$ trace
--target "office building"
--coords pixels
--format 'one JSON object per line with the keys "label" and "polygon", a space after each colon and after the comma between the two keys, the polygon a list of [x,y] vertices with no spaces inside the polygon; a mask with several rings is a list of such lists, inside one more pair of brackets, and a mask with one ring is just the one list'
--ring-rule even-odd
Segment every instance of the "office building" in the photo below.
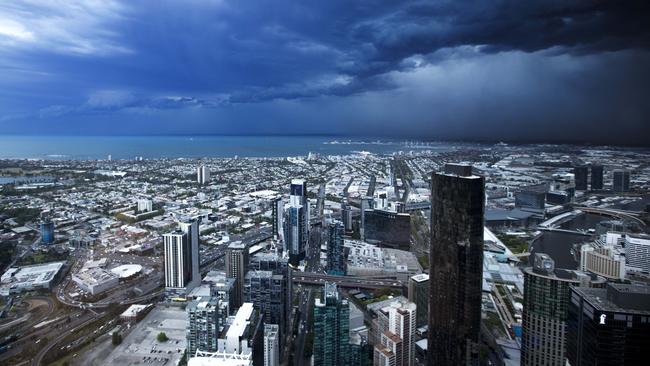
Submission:
{"label": "office building", "polygon": [[207,184],[210,180],[210,171],[208,167],[204,165],[202,165],[197,168],[197,182],[202,185]]}
{"label": "office building", "polygon": [[165,274],[165,285],[168,290],[173,291],[179,291],[183,290],[186,292],[197,286],[201,282],[199,270],[200,262],[199,258],[198,237],[199,224],[197,220],[187,222],[183,222],[179,223],[179,229],[171,233],[164,234],[163,238],[164,246]]}
{"label": "office building", "polygon": [[286,285],[284,277],[281,275],[274,274],[270,271],[249,270],[245,277],[244,288],[244,302],[253,303],[262,318],[264,324],[275,324],[280,326],[280,329],[285,329],[285,313]]}
{"label": "office building", "polygon": [[604,170],[602,165],[592,165],[591,168],[591,190],[602,190],[603,188],[603,184]]}
{"label": "office building", "polygon": [[344,227],[342,223],[338,221],[336,221],[329,224],[328,229],[329,233],[327,245],[327,259],[326,270],[329,275],[346,275],[347,271],[347,260],[345,254],[344,240],[343,236],[344,232]]}
{"label": "office building", "polygon": [[55,228],[54,224],[49,218],[45,218],[40,224],[41,243],[46,244],[53,244],[55,240],[55,236],[54,232]]}
{"label": "office building", "polygon": [[630,172],[627,170],[622,170],[614,170],[612,174],[613,174],[613,183],[612,188],[614,192],[626,192],[630,190]]}
{"label": "office building", "polygon": [[346,232],[350,232],[353,230],[352,221],[352,211],[350,206],[345,198],[341,204],[341,220],[344,226],[345,233]]}
{"label": "office building", "polygon": [[446,163],[444,167],[444,174],[459,176],[471,176],[472,174],[472,165],[453,163]]}
{"label": "office building", "polygon": [[650,273],[650,236],[641,234],[626,234],[624,239],[626,256],[628,266],[635,270]]}
{"label": "office building", "polygon": [[394,302],[385,308],[381,309],[380,313],[387,318],[387,322],[379,322],[386,326],[380,333],[380,343],[374,346],[374,365],[409,366],[414,365],[416,318],[416,305],[411,302]]}
{"label": "office building", "polygon": [[427,325],[428,320],[429,302],[429,274],[418,274],[409,278],[408,287],[408,299],[417,306],[417,315],[416,324],[417,328]]}
{"label": "office building", "polygon": [[264,366],[280,366],[280,340],[279,329],[278,325],[272,324],[264,324]]}
{"label": "office building", "polygon": [[[431,247],[429,255],[430,269],[430,304],[436,304],[429,309],[428,353],[430,365],[449,365],[478,364],[478,342],[481,314],[483,260],[484,204],[485,198],[483,177],[472,175],[460,175],[433,173],[431,184]],[[469,172],[472,168],[463,168],[460,172]]]}
{"label": "office building", "polygon": [[195,354],[197,350],[208,352],[217,352],[217,341],[219,334],[219,300],[215,298],[210,298],[206,300],[193,301],[188,304],[186,308],[187,320],[187,352],[191,355]]}
{"label": "office building", "polygon": [[306,226],[304,208],[302,205],[296,206],[290,205],[287,209],[285,215],[285,232],[284,237],[285,249],[289,255],[289,263],[293,268],[297,268],[302,260],[305,258],[305,253],[307,242],[307,237],[304,228]]}
{"label": "office building", "polygon": [[281,197],[279,196],[272,200],[272,231],[273,239],[277,241],[283,241],[284,231],[283,225],[284,217],[284,205]]}
{"label": "office building", "polygon": [[521,365],[555,365],[560,366],[565,364],[567,307],[570,299],[570,287],[578,286],[600,285],[605,280],[592,282],[592,278],[583,272],[555,268],[554,262],[548,255],[541,253],[535,253],[533,259],[533,266],[524,269],[524,294],[521,351]]}
{"label": "office building", "polygon": [[410,250],[411,223],[409,213],[400,213],[386,209],[372,209],[364,211],[364,233],[365,241],[384,247],[403,250]]}
{"label": "office building", "polygon": [[647,354],[650,347],[650,285],[637,285],[609,283],[605,288],[579,288],[575,287],[571,289],[571,298],[568,308],[567,359],[571,366],[612,365],[610,366],[640,365],[647,364]]}
{"label": "office building", "polygon": [[587,190],[588,188],[588,174],[589,170],[587,166],[576,166],[575,168],[574,166],[574,171],[575,189],[578,190]]}
{"label": "office building", "polygon": [[371,197],[362,197],[360,203],[360,226],[359,231],[361,240],[365,240],[366,236],[365,228],[366,222],[366,213],[374,207],[373,198]]}
{"label": "office building", "polygon": [[228,278],[225,272],[219,271],[209,271],[201,283],[208,285],[210,290],[210,296],[217,298],[219,301],[219,305],[222,310],[221,312],[221,316],[224,321],[227,316],[234,314],[237,309],[234,305],[236,282],[235,278]]}
{"label": "office building", "polygon": [[[285,291],[284,304],[285,314],[284,319],[289,320],[292,308],[292,293],[293,289],[291,277],[292,275],[292,270],[289,264],[288,258],[282,257],[276,253],[257,253],[251,258],[250,263],[249,270],[266,271],[271,271],[275,275],[281,275],[283,280]],[[282,332],[289,331],[290,323],[287,321],[285,322],[287,329],[281,329]]]}
{"label": "office building", "polygon": [[618,249],[613,246],[595,247],[590,244],[585,244],[581,246],[580,265],[580,271],[589,272],[602,276],[610,280],[622,280],[625,278],[626,270],[626,258]]}
{"label": "office building", "polygon": [[332,283],[326,283],[321,297],[316,299],[313,311],[314,333],[313,354],[314,366],[335,366],[346,365],[349,352],[349,305],[347,300],[342,298],[338,292],[336,284]]}
{"label": "office building", "polygon": [[236,242],[229,245],[226,251],[225,266],[226,264],[226,277],[235,279],[235,289],[232,303],[233,303],[234,308],[238,308],[244,301],[244,290],[245,278],[249,265],[249,251],[247,247],[240,242]]}
{"label": "office building", "polygon": [[528,210],[539,211],[543,211],[545,207],[546,194],[545,190],[525,189],[515,193],[515,208],[517,208],[525,211]]}

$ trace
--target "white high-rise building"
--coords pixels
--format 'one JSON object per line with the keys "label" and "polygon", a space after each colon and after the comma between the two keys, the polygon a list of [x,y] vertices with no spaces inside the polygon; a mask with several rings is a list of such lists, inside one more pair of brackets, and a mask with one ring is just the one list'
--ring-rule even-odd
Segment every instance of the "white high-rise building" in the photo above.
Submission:
{"label": "white high-rise building", "polygon": [[153,208],[152,201],[147,199],[141,199],[137,201],[137,212],[140,213],[148,212],[152,211]]}
{"label": "white high-rise building", "polygon": [[204,185],[202,184],[207,184],[210,180],[210,171],[208,167],[204,165],[201,165],[197,170],[197,180],[199,184]]}
{"label": "white high-rise building", "polygon": [[625,234],[625,247],[627,264],[634,269],[646,272],[650,272],[650,236],[647,235]]}
{"label": "white high-rise building", "polygon": [[179,224],[179,229],[171,233],[164,234],[164,253],[165,275],[165,285],[168,290],[183,290],[188,291],[195,287],[199,284],[201,280],[199,270],[200,261],[199,257],[198,238],[199,224],[195,219],[194,221]]}
{"label": "white high-rise building", "polygon": [[280,366],[279,349],[279,326],[274,324],[266,324],[264,327],[264,366]]}
{"label": "white high-rise building", "polygon": [[388,319],[385,329],[380,333],[380,343],[374,346],[374,365],[407,366],[413,366],[414,362],[416,321],[416,304],[406,301],[397,301],[380,310]]}

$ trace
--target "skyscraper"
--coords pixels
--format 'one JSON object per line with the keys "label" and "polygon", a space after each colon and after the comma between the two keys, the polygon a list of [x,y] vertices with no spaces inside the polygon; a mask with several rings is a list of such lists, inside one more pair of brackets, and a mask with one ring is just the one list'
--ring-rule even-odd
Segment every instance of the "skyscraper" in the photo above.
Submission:
{"label": "skyscraper", "polygon": [[202,165],[198,167],[197,172],[197,182],[202,185],[208,183],[210,179],[210,172],[208,167],[204,165]]}
{"label": "skyscraper", "polygon": [[372,197],[361,197],[360,208],[360,236],[361,240],[365,240],[366,236],[365,230],[366,228],[366,211],[372,209],[374,205]]}
{"label": "skyscraper", "polygon": [[343,223],[336,221],[329,224],[328,229],[329,237],[328,235],[327,250],[327,262],[326,269],[328,274],[333,275],[345,275],[347,272],[347,261],[345,255],[344,241],[343,237],[344,231]]}
{"label": "skyscraper", "polygon": [[603,188],[603,179],[604,173],[603,166],[601,165],[592,165],[591,168],[591,190],[602,190]]}
{"label": "skyscraper", "polygon": [[245,277],[244,284],[244,301],[252,303],[258,310],[263,319],[264,324],[275,324],[280,326],[280,329],[285,329],[285,310],[286,292],[285,281],[282,275],[277,275],[270,271],[265,271],[249,270]]}
{"label": "skyscraper", "polygon": [[568,306],[567,335],[567,359],[572,366],[611,365],[640,365],[647,364],[647,353],[650,347],[650,285],[637,285],[609,283],[606,288],[571,288],[571,297]]}
{"label": "skyscraper", "polygon": [[280,366],[280,342],[279,329],[278,325],[272,324],[264,324],[264,366]]}
{"label": "skyscraper", "polygon": [[575,187],[576,190],[587,190],[588,180],[588,167],[583,165],[584,166],[578,166],[574,167],[574,171]]}
{"label": "skyscraper", "polygon": [[171,233],[164,234],[163,238],[164,246],[165,272],[165,285],[167,289],[175,291],[184,290],[187,292],[199,284],[201,280],[199,270],[200,261],[199,259],[198,236],[199,224],[197,220],[179,223],[179,229]]}
{"label": "skyscraper", "polygon": [[193,355],[199,350],[207,352],[217,352],[217,341],[219,334],[219,300],[215,298],[211,298],[208,300],[192,301],[186,306],[187,319],[188,323],[186,332],[187,336],[187,348],[188,354]]}
{"label": "skyscraper", "polygon": [[289,264],[294,268],[298,267],[299,263],[305,258],[305,252],[306,248],[305,235],[303,228],[305,226],[304,217],[304,210],[303,206],[296,206],[290,205],[285,212],[285,232],[284,239],[285,249],[289,255]]}
{"label": "skyscraper", "polygon": [[48,218],[44,218],[40,225],[41,240],[43,244],[53,244],[54,242],[55,237],[54,230],[55,227],[53,222]]}
{"label": "skyscraper", "polygon": [[623,170],[619,169],[613,171],[613,192],[626,192],[630,190],[630,172],[627,170]]}
{"label": "skyscraper", "polygon": [[351,232],[352,230],[352,214],[350,206],[346,199],[345,198],[341,204],[341,222],[342,220],[344,226],[344,230],[347,232]]}
{"label": "skyscraper", "polygon": [[417,313],[416,326],[421,327],[427,324],[429,308],[429,274],[418,274],[409,278],[408,287],[408,300],[416,304],[417,308]]}
{"label": "skyscraper", "polygon": [[339,366],[347,364],[347,360],[349,344],[349,305],[347,300],[341,298],[335,283],[326,283],[321,298],[316,299],[313,311],[314,331],[315,336],[314,339],[313,352],[314,366]]}
{"label": "skyscraper", "polygon": [[226,251],[226,277],[235,279],[235,287],[233,303],[234,307],[237,308],[243,303],[244,297],[244,292],[243,290],[245,282],[245,277],[248,270],[249,262],[249,251],[247,247],[240,242],[236,242],[229,245]]}
{"label": "skyscraper", "polygon": [[476,364],[478,360],[478,346],[481,312],[483,256],[484,178],[476,175],[463,176],[450,174],[432,173],[431,190],[431,232],[430,265],[430,304],[436,304],[429,309],[428,365],[451,365]]}
{"label": "skyscraper", "polygon": [[416,318],[416,305],[411,302],[394,302],[382,310],[388,317],[387,327],[380,334],[380,343],[374,346],[374,365],[407,366],[414,365]]}
{"label": "skyscraper", "polygon": [[272,200],[272,234],[274,240],[282,241],[284,234],[283,224],[284,218],[284,206],[281,195]]}
{"label": "skyscraper", "polygon": [[521,350],[521,366],[539,365],[560,366],[565,365],[565,347],[567,308],[570,298],[570,290],[571,286],[589,285],[591,278],[583,272],[555,268],[554,262],[548,255],[535,252],[533,266],[524,269],[524,293]]}
{"label": "skyscraper", "polygon": [[285,249],[289,254],[289,262],[292,267],[296,268],[305,257],[305,251],[308,245],[309,235],[309,206],[306,189],[306,184],[304,180],[300,179],[295,179],[291,181],[290,190],[290,200],[289,205],[285,212],[284,229],[284,237]]}
{"label": "skyscraper", "polygon": [[[292,293],[293,287],[291,278],[292,274],[292,270],[288,264],[288,259],[282,257],[276,253],[258,253],[251,258],[250,263],[249,270],[270,271],[275,275],[281,275],[283,280],[285,291],[285,297],[284,304],[285,314],[284,319],[289,320],[292,308]],[[284,335],[290,326],[289,322],[285,322],[287,329],[280,329]]]}

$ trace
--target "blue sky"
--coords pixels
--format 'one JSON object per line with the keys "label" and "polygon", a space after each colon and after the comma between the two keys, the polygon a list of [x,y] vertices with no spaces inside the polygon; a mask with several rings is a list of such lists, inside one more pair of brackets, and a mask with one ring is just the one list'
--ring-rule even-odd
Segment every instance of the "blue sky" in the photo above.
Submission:
{"label": "blue sky", "polygon": [[645,1],[610,2],[580,1],[292,1],[280,0],[92,1],[58,0],[0,2],[0,129],[5,133],[48,134],[339,134],[471,140],[564,141],[630,144],[646,144],[650,129],[650,39],[648,6]]}

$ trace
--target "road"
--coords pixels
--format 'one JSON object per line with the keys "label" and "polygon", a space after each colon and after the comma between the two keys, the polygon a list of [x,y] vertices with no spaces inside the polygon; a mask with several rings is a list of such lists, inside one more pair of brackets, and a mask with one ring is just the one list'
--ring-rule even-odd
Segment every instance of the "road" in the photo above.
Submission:
{"label": "road", "polygon": [[54,339],[47,343],[37,354],[32,361],[32,366],[36,366],[40,365],[43,359],[47,353],[51,350],[60,342],[72,332],[87,325],[96,320],[96,316],[89,313],[84,316],[68,324],[62,329],[60,331],[61,334]]}
{"label": "road", "polygon": [[[316,289],[308,288],[300,292],[299,309],[298,333],[294,342],[294,365],[298,366],[309,365],[309,360],[304,358],[305,345],[308,334],[312,331],[311,326],[313,307]],[[313,272],[321,272],[320,259],[320,247],[325,235],[324,231],[319,227],[312,227],[310,234],[310,241],[306,253],[306,257],[305,270]],[[300,276],[300,272],[295,272],[294,276]]]}

